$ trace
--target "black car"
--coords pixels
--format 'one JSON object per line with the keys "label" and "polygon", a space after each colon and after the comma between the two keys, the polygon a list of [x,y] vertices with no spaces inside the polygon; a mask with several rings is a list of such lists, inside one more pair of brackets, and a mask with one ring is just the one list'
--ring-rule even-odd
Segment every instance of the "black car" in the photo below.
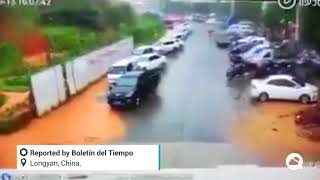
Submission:
{"label": "black car", "polygon": [[124,107],[128,106],[131,107],[135,107],[139,106],[144,99],[149,95],[155,91],[160,82],[161,78],[161,71],[157,69],[155,70],[143,71],[139,71],[131,72],[127,73],[118,79],[114,85],[110,87],[110,91],[108,97],[108,103],[113,107]]}

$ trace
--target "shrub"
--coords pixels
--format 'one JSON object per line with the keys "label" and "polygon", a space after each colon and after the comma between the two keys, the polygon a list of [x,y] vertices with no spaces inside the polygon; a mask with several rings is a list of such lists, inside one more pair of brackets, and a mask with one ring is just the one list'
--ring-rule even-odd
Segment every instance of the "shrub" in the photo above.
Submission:
{"label": "shrub", "polygon": [[0,89],[4,91],[13,92],[24,92],[28,91],[31,83],[30,81],[30,77],[29,75],[25,75],[23,76],[15,76],[9,77],[5,79],[1,82],[0,83]]}
{"label": "shrub", "polygon": [[165,32],[165,28],[163,23],[159,17],[151,14],[144,14],[139,20],[137,25],[132,31],[132,35],[136,43],[141,44],[149,43],[154,41],[161,37],[164,33]]}
{"label": "shrub", "polygon": [[22,76],[18,76],[8,77],[8,78],[4,80],[4,83],[9,86],[29,86],[30,84],[30,76],[26,75]]}
{"label": "shrub", "polygon": [[66,51],[70,53],[75,54],[79,53],[79,52],[81,48],[81,39],[80,32],[77,28],[71,27],[47,27],[44,31],[45,34],[48,40],[52,51],[57,52],[62,52]]}
{"label": "shrub", "polygon": [[19,50],[13,45],[6,43],[0,43],[0,76],[4,76],[8,75],[16,70],[22,62],[22,56]]}

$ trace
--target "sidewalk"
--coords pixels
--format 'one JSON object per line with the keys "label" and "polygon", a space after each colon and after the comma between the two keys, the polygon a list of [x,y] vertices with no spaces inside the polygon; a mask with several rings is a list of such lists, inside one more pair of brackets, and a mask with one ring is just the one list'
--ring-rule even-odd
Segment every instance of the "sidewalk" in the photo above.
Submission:
{"label": "sidewalk", "polygon": [[126,128],[123,122],[116,113],[112,112],[106,104],[102,95],[106,87],[106,83],[105,79],[98,82],[59,108],[41,118],[34,119],[28,127],[20,131],[10,135],[0,135],[0,168],[16,168],[16,145],[23,144],[101,144],[120,138],[124,135]]}

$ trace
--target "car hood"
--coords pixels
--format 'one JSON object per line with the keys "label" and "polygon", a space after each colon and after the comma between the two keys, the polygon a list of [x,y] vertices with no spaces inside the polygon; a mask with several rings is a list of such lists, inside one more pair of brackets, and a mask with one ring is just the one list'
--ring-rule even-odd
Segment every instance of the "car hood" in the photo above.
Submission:
{"label": "car hood", "polygon": [[151,63],[147,61],[141,61],[143,62],[138,62],[138,66],[143,67],[145,67],[149,65]]}
{"label": "car hood", "polygon": [[304,88],[311,90],[312,92],[317,91],[318,93],[318,87],[312,84],[308,83],[306,83]]}
{"label": "car hood", "polygon": [[135,87],[131,86],[113,86],[112,91],[111,89],[111,94],[117,94],[124,95],[129,93],[135,90]]}

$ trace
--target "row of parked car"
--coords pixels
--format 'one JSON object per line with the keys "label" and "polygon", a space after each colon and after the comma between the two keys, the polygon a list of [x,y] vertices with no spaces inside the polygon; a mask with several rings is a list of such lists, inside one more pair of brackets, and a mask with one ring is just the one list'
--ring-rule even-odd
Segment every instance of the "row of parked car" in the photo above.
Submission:
{"label": "row of parked car", "polygon": [[[317,101],[318,97],[318,88],[315,86],[307,82],[297,72],[297,67],[304,63],[305,61],[302,62],[297,60],[297,52],[290,53],[290,52],[283,53],[289,49],[283,47],[288,46],[286,41],[278,43],[270,42],[267,38],[260,36],[250,34],[246,35],[234,33],[241,37],[233,39],[228,42],[229,54],[231,65],[226,74],[228,80],[231,81],[238,78],[247,78],[251,79],[250,94],[252,98],[263,102],[270,99],[299,101],[305,104]],[[236,27],[237,25],[232,26]]]}
{"label": "row of parked car", "polygon": [[111,107],[138,107],[144,99],[150,94],[155,91],[160,82],[162,74],[166,69],[168,64],[166,56],[184,50],[185,42],[192,32],[192,27],[188,24],[184,23],[177,26],[157,42],[151,45],[141,46],[133,50],[132,55],[111,65],[108,71],[107,76],[109,86],[109,90],[107,100]]}

